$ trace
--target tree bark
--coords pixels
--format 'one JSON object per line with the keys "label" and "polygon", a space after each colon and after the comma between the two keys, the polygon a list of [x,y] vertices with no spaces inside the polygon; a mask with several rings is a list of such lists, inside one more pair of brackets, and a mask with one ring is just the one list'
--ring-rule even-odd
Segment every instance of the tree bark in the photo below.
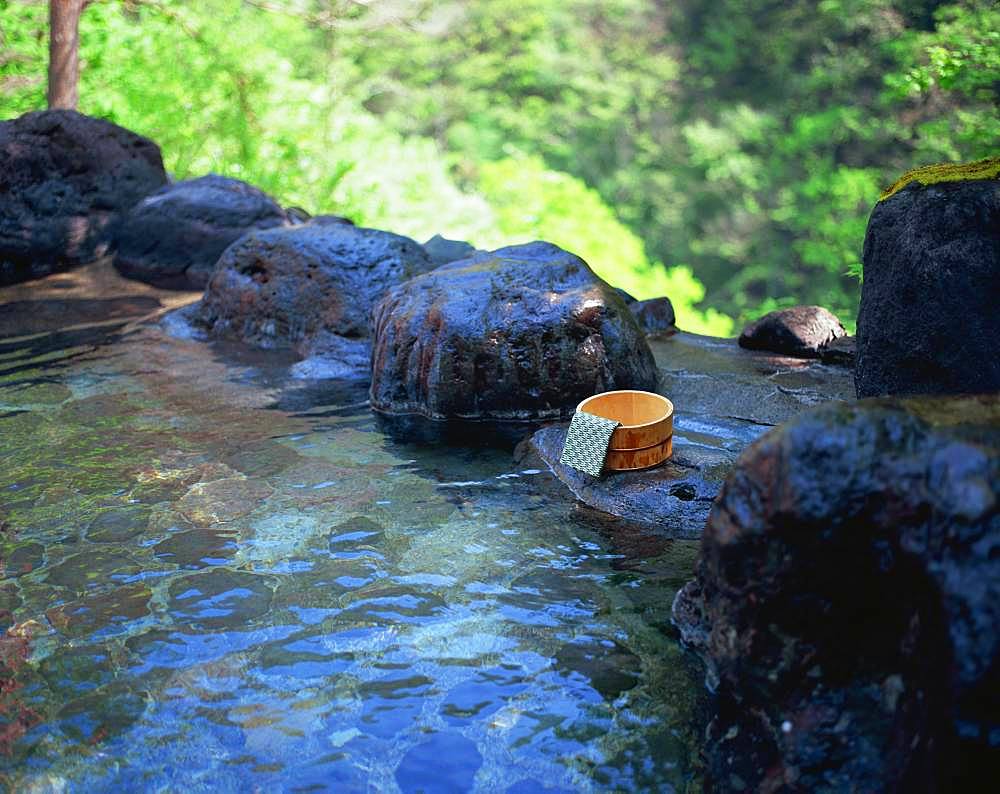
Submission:
{"label": "tree bark", "polygon": [[87,0],[50,0],[49,7],[50,36],[49,40],[48,105],[49,109],[76,109],[78,101],[79,55],[79,18]]}

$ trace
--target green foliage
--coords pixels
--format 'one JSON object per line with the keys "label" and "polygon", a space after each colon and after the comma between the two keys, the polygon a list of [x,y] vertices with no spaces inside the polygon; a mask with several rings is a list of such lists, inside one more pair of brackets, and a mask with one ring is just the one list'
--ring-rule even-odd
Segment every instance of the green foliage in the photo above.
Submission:
{"label": "green foliage", "polygon": [[856,311],[860,252],[868,215],[883,186],[913,163],[984,156],[998,142],[997,4],[983,0],[946,4],[929,0],[679,0],[670,4],[622,0],[481,0],[414,12],[409,27],[372,30],[345,45],[359,72],[358,88],[395,127],[437,138],[456,158],[458,172],[475,171],[477,162],[516,154],[539,155],[548,167],[575,175],[593,188],[644,243],[650,261],[688,262],[709,291],[709,304],[746,319],[765,303],[793,301],[826,304],[850,324]]}
{"label": "green foliage", "polygon": [[551,241],[582,256],[598,275],[641,300],[666,295],[670,297],[681,328],[700,333],[726,336],[732,332],[732,320],[713,310],[701,311],[694,306],[704,298],[704,288],[687,267],[664,268],[660,263],[649,263],[641,239],[621,223],[595,190],[589,188],[580,180],[561,172],[548,170],[539,157],[519,157],[484,163],[480,167],[476,184],[478,189],[496,210],[496,228],[479,243],[490,247],[539,239]]}
{"label": "green foliage", "polygon": [[[995,156],[1000,133],[1000,6],[992,0],[674,0],[383,0],[361,3],[350,0],[107,0],[90,4],[83,16],[81,110],[109,117],[156,139],[177,178],[216,170],[252,181],[287,202],[424,238],[438,232],[486,246],[543,236],[580,253],[608,280],[642,296],[666,291],[676,304],[682,327],[722,331],[771,307],[799,302],[826,305],[850,326],[856,313],[860,253],[868,215],[884,186],[912,166]],[[44,2],[0,0],[0,116],[11,116],[43,106],[46,10]]]}

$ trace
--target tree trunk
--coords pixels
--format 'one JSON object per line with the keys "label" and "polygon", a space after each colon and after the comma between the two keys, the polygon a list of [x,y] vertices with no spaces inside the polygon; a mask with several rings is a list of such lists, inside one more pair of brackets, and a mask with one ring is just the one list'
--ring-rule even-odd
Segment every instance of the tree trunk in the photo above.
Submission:
{"label": "tree trunk", "polygon": [[87,0],[50,0],[49,5],[50,37],[49,41],[48,104],[49,109],[76,109],[78,100],[79,56],[79,34],[78,30],[79,18]]}

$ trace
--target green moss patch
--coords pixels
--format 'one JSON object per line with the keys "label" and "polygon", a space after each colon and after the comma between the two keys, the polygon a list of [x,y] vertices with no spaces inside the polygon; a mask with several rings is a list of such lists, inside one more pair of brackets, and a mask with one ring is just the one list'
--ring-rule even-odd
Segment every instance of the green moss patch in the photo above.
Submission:
{"label": "green moss patch", "polygon": [[912,182],[917,182],[924,186],[943,182],[966,181],[1000,178],[1000,157],[992,157],[968,163],[944,163],[921,167],[908,171],[889,187],[882,192],[879,199],[881,201],[890,197]]}

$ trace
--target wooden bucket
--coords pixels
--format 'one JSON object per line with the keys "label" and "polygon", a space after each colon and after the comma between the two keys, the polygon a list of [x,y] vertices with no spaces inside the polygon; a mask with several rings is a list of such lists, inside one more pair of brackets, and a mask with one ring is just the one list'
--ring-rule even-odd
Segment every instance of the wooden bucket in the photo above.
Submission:
{"label": "wooden bucket", "polygon": [[670,457],[672,452],[673,416],[674,408],[670,400],[658,394],[636,390],[621,390],[602,393],[585,399],[577,406],[577,410],[622,423],[612,434],[605,465],[606,469],[616,471],[644,469],[658,465]]}

